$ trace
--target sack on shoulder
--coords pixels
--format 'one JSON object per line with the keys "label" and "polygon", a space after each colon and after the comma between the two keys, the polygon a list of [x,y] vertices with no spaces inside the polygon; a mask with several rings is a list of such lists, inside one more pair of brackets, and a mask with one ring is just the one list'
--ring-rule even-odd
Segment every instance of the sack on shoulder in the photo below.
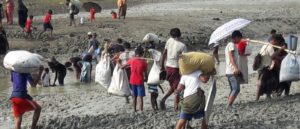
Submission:
{"label": "sack on shoulder", "polygon": [[254,71],[258,70],[258,69],[260,66],[262,62],[262,55],[260,53],[256,55],[254,59],[254,62],[252,67]]}

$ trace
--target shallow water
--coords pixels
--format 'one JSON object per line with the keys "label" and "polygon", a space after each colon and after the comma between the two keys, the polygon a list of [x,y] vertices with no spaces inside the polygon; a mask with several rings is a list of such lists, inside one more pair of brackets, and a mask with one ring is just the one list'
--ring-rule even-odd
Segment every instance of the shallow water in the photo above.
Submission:
{"label": "shallow water", "polygon": [[[33,96],[40,95],[44,95],[63,94],[70,94],[75,93],[86,92],[91,91],[96,89],[100,89],[100,86],[94,86],[97,84],[93,83],[87,84],[83,84],[76,80],[75,81],[75,77],[72,72],[68,72],[70,73],[67,73],[67,77],[65,79],[65,85],[63,86],[59,86],[43,87],[40,85],[39,85],[36,87],[32,87],[28,85],[27,89],[29,94]],[[0,77],[0,96],[9,98],[12,90],[12,85],[10,81],[10,77],[8,76],[4,77]],[[53,81],[54,78],[52,74],[51,79],[51,83],[52,85]],[[58,82],[55,83],[58,84]]]}

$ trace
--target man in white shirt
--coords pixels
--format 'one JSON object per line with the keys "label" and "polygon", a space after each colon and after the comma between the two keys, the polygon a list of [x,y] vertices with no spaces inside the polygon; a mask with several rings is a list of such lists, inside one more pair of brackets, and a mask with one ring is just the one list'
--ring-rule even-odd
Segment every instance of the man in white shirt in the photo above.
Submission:
{"label": "man in white shirt", "polygon": [[238,66],[238,49],[236,48],[236,44],[237,44],[241,41],[242,37],[242,35],[240,31],[234,31],[232,34],[232,42],[228,43],[225,49],[226,68],[226,75],[228,79],[231,91],[230,90],[230,94],[228,98],[228,107],[232,106],[233,103],[240,91],[240,82],[241,74],[240,70]]}
{"label": "man in white shirt", "polygon": [[[181,103],[180,101],[181,105],[180,119],[176,125],[176,129],[181,129],[185,126],[187,121],[189,121],[193,118],[198,119],[204,117],[205,98],[204,93],[200,87],[200,83],[202,82],[206,84],[210,77],[209,75],[205,75],[199,70],[187,75],[182,75],[180,82],[175,92],[176,94],[180,94],[182,90],[183,92],[183,99]],[[206,124],[205,119],[203,119],[201,129],[207,129],[207,125]]]}
{"label": "man in white shirt", "polygon": [[[160,103],[160,107],[163,111],[164,110],[166,109],[165,104],[166,99],[172,94],[177,87],[181,76],[179,72],[179,66],[178,62],[179,58],[179,55],[187,51],[186,45],[180,41],[181,34],[180,29],[176,28],[172,28],[170,32],[171,37],[167,42],[165,46],[165,49],[162,56],[161,65],[162,71],[166,71],[167,74],[166,79],[169,83],[171,88],[169,90],[162,99]],[[179,97],[177,94],[175,97],[174,106],[174,110],[177,111],[178,107]]]}

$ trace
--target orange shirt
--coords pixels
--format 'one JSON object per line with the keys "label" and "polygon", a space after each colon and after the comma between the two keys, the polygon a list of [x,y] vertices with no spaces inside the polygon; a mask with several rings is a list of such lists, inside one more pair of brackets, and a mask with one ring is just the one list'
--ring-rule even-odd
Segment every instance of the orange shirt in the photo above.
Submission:
{"label": "orange shirt", "polygon": [[120,7],[126,4],[127,0],[118,0],[117,3],[118,7]]}

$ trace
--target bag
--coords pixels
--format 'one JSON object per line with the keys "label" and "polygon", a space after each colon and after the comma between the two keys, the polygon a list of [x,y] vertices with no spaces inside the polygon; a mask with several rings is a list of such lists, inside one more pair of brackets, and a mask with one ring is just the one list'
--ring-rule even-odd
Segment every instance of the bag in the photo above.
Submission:
{"label": "bag", "polygon": [[215,63],[214,58],[210,55],[205,53],[197,52],[188,52],[190,53],[185,53],[180,56],[179,61],[179,69],[181,74],[184,75],[192,73],[198,70],[201,70],[204,74],[208,74],[214,72],[215,72]]}
{"label": "bag", "polygon": [[300,79],[300,73],[299,64],[295,55],[291,54],[288,54],[283,60],[281,64],[280,73],[280,82],[291,81],[296,81]]}
{"label": "bag", "polygon": [[248,43],[245,48],[245,53],[243,54],[247,55],[251,55],[253,50],[253,46]]}
{"label": "bag", "polygon": [[19,50],[17,51],[12,51],[7,54],[4,58],[4,59],[3,63],[5,68],[16,72],[23,73],[29,73],[36,72],[41,68],[39,67],[43,66],[44,62],[45,61],[43,57],[37,54],[34,54],[27,51]]}
{"label": "bag", "polygon": [[160,75],[161,69],[160,71],[161,67],[159,64],[160,63],[155,61],[153,64],[148,76],[148,79],[147,84],[160,84],[164,82],[160,80]]}
{"label": "bag", "polygon": [[262,55],[259,53],[255,56],[254,61],[252,67],[254,71],[258,70],[262,62]]}
{"label": "bag", "polygon": [[129,86],[129,84],[126,72],[125,70],[121,69],[119,65],[116,65],[115,69],[114,67],[113,75],[111,80],[112,80],[108,89],[108,93],[115,95],[124,97],[126,96],[130,96],[131,94]]}
{"label": "bag", "polygon": [[111,74],[110,61],[110,57],[108,56],[104,56],[106,57],[101,58],[100,62],[98,63],[96,67],[95,78],[95,82],[98,83],[105,88],[108,89],[109,86],[111,82]]}

